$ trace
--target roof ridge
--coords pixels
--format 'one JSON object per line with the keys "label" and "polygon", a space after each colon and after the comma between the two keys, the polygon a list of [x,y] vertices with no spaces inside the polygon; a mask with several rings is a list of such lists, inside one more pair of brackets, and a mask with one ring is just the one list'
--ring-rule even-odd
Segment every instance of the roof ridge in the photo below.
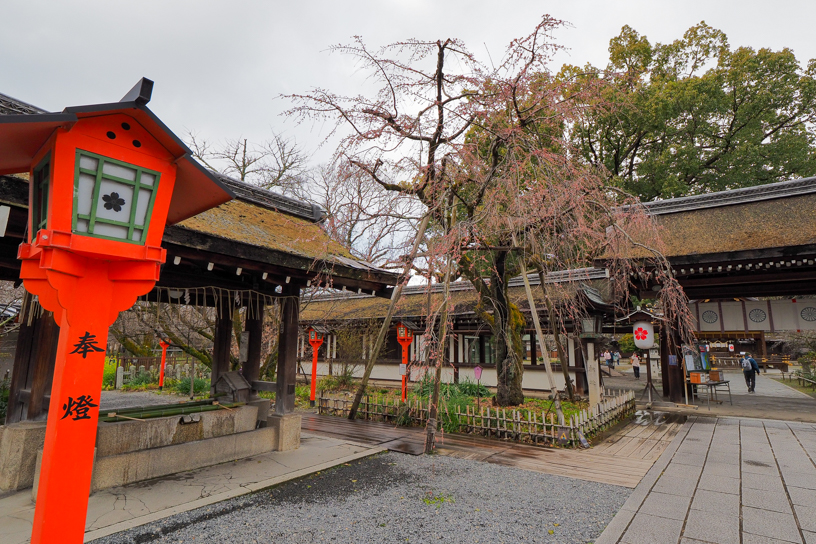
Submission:
{"label": "roof ridge", "polygon": [[322,221],[325,217],[325,211],[318,205],[280,194],[264,188],[241,181],[221,173],[214,172],[221,180],[233,190],[238,199],[277,211],[316,222]]}
{"label": "roof ridge", "polygon": [[[608,270],[604,268],[581,268],[576,269],[548,272],[546,283],[586,282],[591,280],[608,278]],[[349,291],[342,291],[333,293],[320,294],[313,297],[309,300],[316,302],[321,301],[340,300],[360,298],[373,298],[375,295],[365,294],[360,294]],[[457,292],[475,290],[473,284],[468,280],[458,280],[450,283],[450,291]],[[403,289],[403,295],[421,294],[427,292],[427,284],[407,286]],[[519,287],[524,285],[521,275],[511,278],[508,282],[508,287]],[[531,285],[540,285],[540,279],[537,273],[528,273],[528,280]],[[444,291],[444,283],[433,283],[430,288],[432,293]]]}
{"label": "roof ridge", "polygon": [[642,203],[650,215],[660,215],[747,203],[788,197],[807,194],[816,193],[816,177],[810,177],[799,179],[715,192]]}
{"label": "roof ridge", "polygon": [[43,109],[23,101],[2,93],[0,93],[0,114],[31,114],[50,113]]}

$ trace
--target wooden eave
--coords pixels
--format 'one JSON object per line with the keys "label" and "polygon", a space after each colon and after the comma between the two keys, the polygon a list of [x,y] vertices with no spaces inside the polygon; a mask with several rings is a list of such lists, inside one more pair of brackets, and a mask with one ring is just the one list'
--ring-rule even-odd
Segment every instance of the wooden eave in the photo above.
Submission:
{"label": "wooden eave", "polygon": [[[363,266],[356,268],[328,260],[312,258],[287,252],[236,241],[186,228],[182,224],[166,227],[162,243],[168,254],[157,287],[190,288],[216,287],[233,290],[252,290],[270,296],[281,296],[279,286],[305,287],[308,282],[330,278],[334,287],[358,290],[381,297],[390,297],[392,289],[387,286],[396,284],[398,275]],[[0,203],[10,207],[9,221],[5,237],[0,237],[0,280],[19,281],[20,262],[17,258],[17,249],[25,236],[28,212],[28,181],[17,177],[3,176],[0,185]]]}

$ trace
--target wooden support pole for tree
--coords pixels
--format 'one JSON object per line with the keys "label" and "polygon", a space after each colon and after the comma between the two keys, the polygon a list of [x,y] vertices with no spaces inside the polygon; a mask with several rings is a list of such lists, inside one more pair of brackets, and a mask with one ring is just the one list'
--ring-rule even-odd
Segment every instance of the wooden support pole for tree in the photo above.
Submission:
{"label": "wooden support pole for tree", "polygon": [[[519,259],[520,270],[524,285],[527,298],[542,354],[544,354],[543,361],[550,385],[553,398],[560,425],[564,425],[564,415],[561,406],[558,390],[555,384],[554,377],[549,359],[547,355],[548,351],[544,343],[544,338],[528,277],[526,267],[522,259]],[[512,234],[513,244],[517,246],[515,234]]]}
{"label": "wooden support pole for tree", "polygon": [[427,454],[432,453],[435,446],[435,436],[437,424],[439,397],[443,362],[448,352],[446,343],[448,312],[448,300],[450,292],[451,258],[448,253],[444,284],[444,295],[441,315],[440,334],[437,355],[433,392],[429,407],[429,417],[426,428],[426,439],[424,452]]}
{"label": "wooden support pole for tree", "polygon": [[548,312],[548,316],[553,334],[557,352],[561,363],[562,371],[565,381],[565,387],[569,400],[574,401],[574,393],[570,376],[569,375],[569,358],[564,349],[560,336],[557,317],[552,303],[547,293],[545,279],[545,275],[543,270],[539,268],[538,272],[541,286],[545,296],[545,302]]}
{"label": "wooden support pole for tree", "polygon": [[371,373],[376,362],[377,355],[382,347],[396,309],[396,305],[401,296],[403,288],[422,240],[430,218],[430,211],[425,214],[420,223],[412,249],[406,261],[400,283],[393,290],[390,303],[374,345],[369,354],[369,358],[360,385],[356,394],[349,413],[348,419],[352,420],[356,418],[357,412],[368,382]]}

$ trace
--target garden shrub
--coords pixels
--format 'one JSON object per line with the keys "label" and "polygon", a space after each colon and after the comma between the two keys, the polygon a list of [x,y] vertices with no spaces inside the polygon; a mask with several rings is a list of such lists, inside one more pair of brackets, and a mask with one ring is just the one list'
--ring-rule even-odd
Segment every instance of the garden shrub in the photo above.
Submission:
{"label": "garden shrub", "polygon": [[116,377],[117,367],[115,363],[110,364],[106,362],[104,369],[103,376],[103,380],[102,384],[104,389],[111,389],[115,388],[116,382]]}
{"label": "garden shrub", "polygon": [[[176,381],[173,385],[172,389],[176,392],[185,395],[189,395],[190,389],[190,378],[186,377]],[[196,378],[193,385],[195,395],[202,395],[210,390],[210,381],[202,378]]]}
{"label": "garden shrub", "polygon": [[8,377],[4,377],[0,383],[0,422],[5,421],[10,393],[10,380]]}

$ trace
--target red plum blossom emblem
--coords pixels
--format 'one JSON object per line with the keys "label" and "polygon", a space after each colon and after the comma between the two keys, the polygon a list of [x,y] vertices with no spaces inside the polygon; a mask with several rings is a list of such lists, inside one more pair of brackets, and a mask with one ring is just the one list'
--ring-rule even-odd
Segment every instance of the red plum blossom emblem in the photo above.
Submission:
{"label": "red plum blossom emblem", "polygon": [[640,327],[634,331],[634,335],[637,340],[645,340],[648,336],[648,331],[641,327]]}

